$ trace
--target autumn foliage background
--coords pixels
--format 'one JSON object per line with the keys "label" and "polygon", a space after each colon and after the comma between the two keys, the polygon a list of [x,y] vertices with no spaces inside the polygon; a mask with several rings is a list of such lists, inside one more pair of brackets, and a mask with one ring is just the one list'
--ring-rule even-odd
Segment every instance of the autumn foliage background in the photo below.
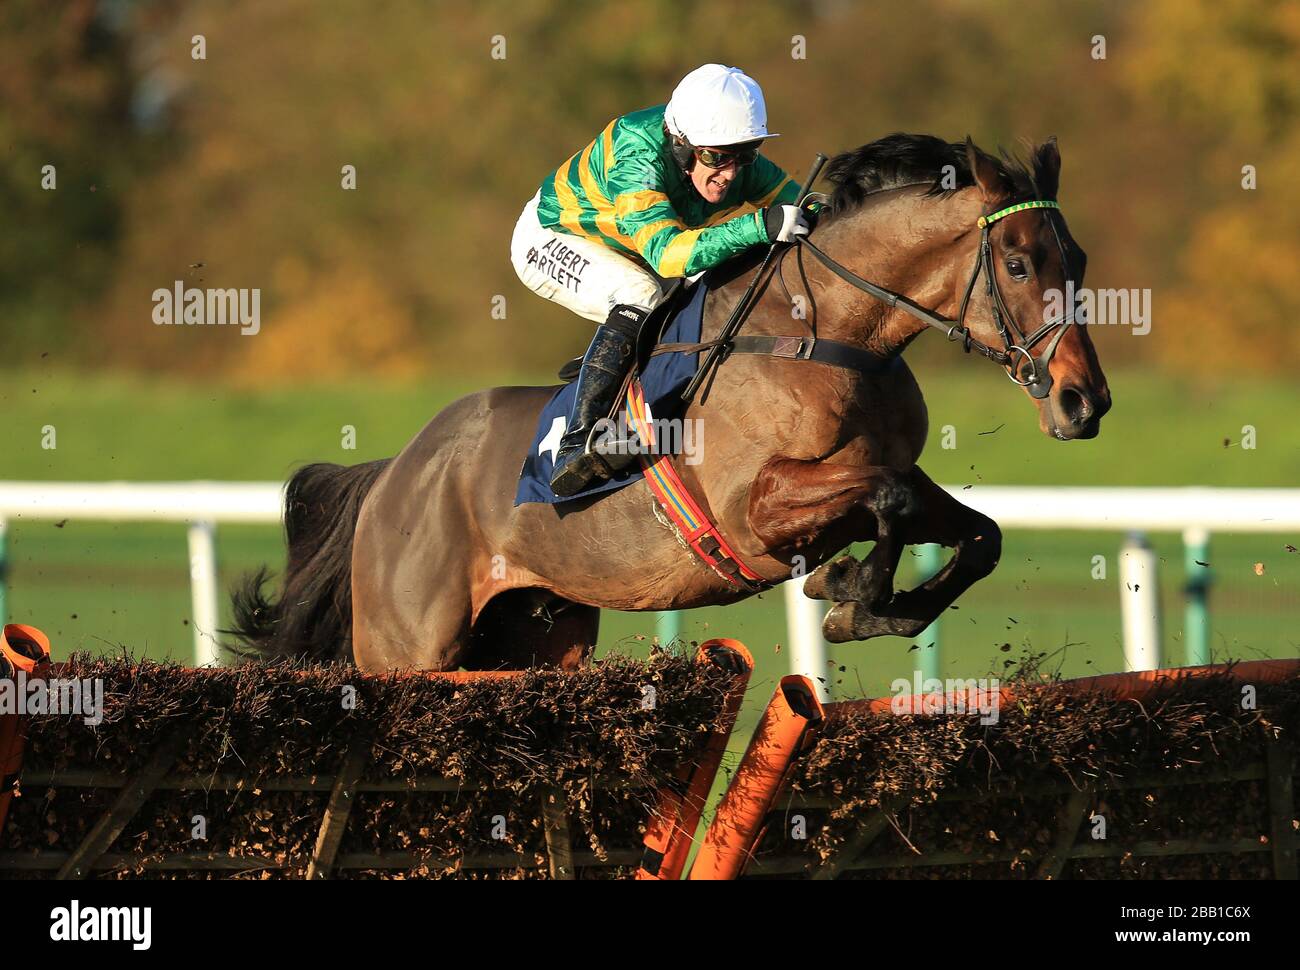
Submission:
{"label": "autumn foliage background", "polygon": [[[1300,361],[1300,4],[1262,0],[1151,0],[1147,2],[808,2],[450,3],[20,0],[0,4],[0,331],[7,367],[43,361],[60,368],[283,382],[365,375],[392,381],[449,373],[538,372],[581,350],[591,326],[525,291],[507,261],[512,224],[542,178],[620,113],[664,101],[682,74],[710,59],[741,66],[764,85],[772,129],[784,133],[765,150],[797,175],[817,151],[832,153],[898,130],[973,137],[986,149],[1058,135],[1063,155],[1061,199],[1073,233],[1090,253],[1088,286],[1152,290],[1152,332],[1139,340],[1123,326],[1093,329],[1107,370],[1136,362],[1178,372],[1287,373]],[[262,288],[262,333],[247,339],[231,328],[155,327],[150,294],[180,278],[193,286]],[[41,166],[57,167],[57,191],[41,190]],[[357,190],[340,188],[342,166],[356,166]],[[948,354],[937,340],[916,348],[938,362]],[[191,59],[192,37],[202,34],[207,59]],[[805,37],[806,59],[791,58],[793,35]],[[1256,167],[1258,188],[1242,188],[1245,165]],[[505,59],[490,56],[496,35],[505,38]],[[495,296],[506,297],[505,319],[492,316]],[[1096,36],[1105,37],[1106,59],[1093,58]]]}

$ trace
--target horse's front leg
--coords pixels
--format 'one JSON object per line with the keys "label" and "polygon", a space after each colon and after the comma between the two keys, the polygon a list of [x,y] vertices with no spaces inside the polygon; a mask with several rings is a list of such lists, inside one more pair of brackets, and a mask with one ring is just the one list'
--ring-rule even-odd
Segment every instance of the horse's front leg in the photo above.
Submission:
{"label": "horse's front leg", "polygon": [[749,530],[770,551],[798,551],[835,524],[845,528],[853,539],[875,539],[875,546],[863,562],[846,556],[815,571],[806,581],[806,593],[816,598],[861,601],[877,607],[888,602],[893,592],[893,582],[904,543],[902,525],[914,514],[916,501],[909,473],[883,466],[854,466],[790,459],[775,459],[763,467],[750,493]]}
{"label": "horse's front leg", "polygon": [[[939,572],[915,589],[896,592],[888,602],[869,601],[860,596],[838,601],[827,615],[823,628],[829,642],[861,640],[883,635],[916,636],[976,582],[993,572],[1001,553],[1001,531],[993,520],[955,500],[917,467],[909,475],[910,490],[918,505],[899,524],[904,543],[935,542],[954,548],[955,554]],[[845,592],[842,586],[833,592]]]}

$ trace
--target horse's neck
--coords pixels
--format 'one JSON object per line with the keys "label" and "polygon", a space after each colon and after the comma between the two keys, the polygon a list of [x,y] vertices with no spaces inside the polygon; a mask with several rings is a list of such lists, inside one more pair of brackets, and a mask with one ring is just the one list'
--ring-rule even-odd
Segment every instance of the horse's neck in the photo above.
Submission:
{"label": "horse's neck", "polygon": [[[860,208],[833,221],[816,234],[816,242],[827,254],[862,277],[944,314],[951,314],[954,296],[947,252],[958,229],[951,229],[952,215],[940,200],[921,198],[919,190],[903,190],[868,199]],[[843,283],[812,256],[792,249],[785,254],[779,272],[774,272],[745,325],[746,332],[776,335],[802,335],[810,332],[887,356],[899,355],[926,325]],[[705,339],[715,338],[754,275],[754,269],[739,274],[717,290],[705,322]],[[798,314],[793,300],[804,297]],[[825,284],[809,291],[809,282]]]}

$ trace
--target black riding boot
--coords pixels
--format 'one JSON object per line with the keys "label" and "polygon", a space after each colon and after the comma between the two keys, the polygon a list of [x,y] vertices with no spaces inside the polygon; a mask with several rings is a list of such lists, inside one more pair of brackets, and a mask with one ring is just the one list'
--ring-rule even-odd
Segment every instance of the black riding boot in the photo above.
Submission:
{"label": "black riding boot", "polygon": [[613,308],[606,323],[599,326],[585,355],[577,381],[575,400],[559,445],[550,484],[556,496],[567,497],[576,494],[598,481],[608,479],[616,470],[605,457],[593,450],[591,438],[597,422],[608,416],[634,356],[637,333],[647,312],[637,307],[618,305]]}

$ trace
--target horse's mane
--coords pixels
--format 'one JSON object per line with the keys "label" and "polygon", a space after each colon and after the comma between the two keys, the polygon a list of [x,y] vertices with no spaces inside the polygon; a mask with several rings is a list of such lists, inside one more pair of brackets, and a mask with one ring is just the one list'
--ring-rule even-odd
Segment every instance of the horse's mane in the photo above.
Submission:
{"label": "horse's mane", "polygon": [[[830,196],[831,210],[838,215],[856,208],[871,194],[911,185],[930,183],[925,196],[947,195],[975,184],[963,142],[946,142],[936,136],[896,132],[853,150],[839,153],[827,164],[826,177],[835,187]],[[1039,187],[1048,185],[1040,152],[1034,149],[1032,166],[1000,149],[1001,159],[992,159],[1010,192],[1017,197],[1039,197]],[[955,186],[944,186],[945,166],[952,166],[955,172]]]}

